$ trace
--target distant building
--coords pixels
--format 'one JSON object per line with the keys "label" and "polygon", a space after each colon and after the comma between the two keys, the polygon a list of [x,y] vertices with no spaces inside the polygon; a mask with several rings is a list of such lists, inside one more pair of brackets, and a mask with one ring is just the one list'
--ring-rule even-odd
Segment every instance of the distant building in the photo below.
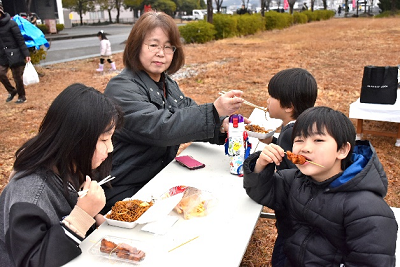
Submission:
{"label": "distant building", "polygon": [[25,0],[2,0],[4,10],[12,16],[22,13],[32,12],[37,14],[44,23],[47,20],[55,20],[59,23],[64,24],[64,19],[62,5],[62,0],[31,0],[30,10],[29,11]]}

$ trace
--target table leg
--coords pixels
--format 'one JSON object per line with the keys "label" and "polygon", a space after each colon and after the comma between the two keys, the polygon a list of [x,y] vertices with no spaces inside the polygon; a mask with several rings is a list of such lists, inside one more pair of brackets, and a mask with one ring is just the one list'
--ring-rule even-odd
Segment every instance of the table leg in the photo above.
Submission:
{"label": "table leg", "polygon": [[[356,134],[357,132],[356,136],[356,140],[360,140],[362,139],[363,127],[363,119],[357,119],[357,123]],[[400,127],[399,130],[400,132]]]}

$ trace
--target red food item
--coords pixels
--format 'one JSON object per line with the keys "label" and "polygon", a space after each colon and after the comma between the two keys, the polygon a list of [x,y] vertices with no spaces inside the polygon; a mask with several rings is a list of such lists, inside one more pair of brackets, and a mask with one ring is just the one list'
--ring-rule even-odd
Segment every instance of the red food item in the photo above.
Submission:
{"label": "red food item", "polygon": [[305,157],[301,155],[297,155],[295,154],[290,151],[286,151],[287,156],[289,160],[293,162],[294,164],[298,164],[302,165],[303,164],[307,161]]}
{"label": "red food item", "polygon": [[105,239],[101,239],[101,245],[100,250],[101,252],[110,254],[115,253],[117,257],[134,261],[140,261],[144,259],[145,255],[144,251],[139,250],[135,247],[133,247],[128,244],[122,243],[118,244],[118,245],[112,242]]}
{"label": "red food item", "polygon": [[105,239],[103,239],[102,238],[101,243],[100,251],[104,253],[112,253],[113,251],[117,246],[118,245],[114,243]]}

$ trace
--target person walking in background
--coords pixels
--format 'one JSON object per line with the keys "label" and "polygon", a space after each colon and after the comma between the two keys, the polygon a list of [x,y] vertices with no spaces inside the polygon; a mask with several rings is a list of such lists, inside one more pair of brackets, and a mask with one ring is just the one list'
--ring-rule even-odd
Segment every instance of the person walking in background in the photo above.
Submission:
{"label": "person walking in background", "polygon": [[241,97],[244,92],[237,90],[230,91],[219,97],[212,103],[199,105],[193,100],[183,94],[178,85],[169,75],[175,73],[184,65],[185,57],[178,27],[172,17],[162,12],[149,11],[143,14],[133,27],[128,38],[123,55],[123,60],[125,67],[120,74],[112,78],[106,87],[105,94],[113,98],[123,111],[125,124],[122,129],[117,131],[114,137],[115,147],[113,158],[112,175],[116,177],[111,183],[112,187],[103,186],[107,199],[107,204],[102,213],[108,212],[114,203],[127,197],[131,197],[174,159],[181,144],[196,141],[203,141],[221,145],[225,143],[228,127],[228,117],[239,109],[243,101]]}
{"label": "person walking in background", "polygon": [[[61,266],[81,254],[80,243],[92,231],[106,219],[97,213],[105,206],[105,194],[98,182],[111,172],[111,159],[110,154],[113,150],[112,137],[114,130],[122,124],[123,116],[112,100],[93,88],[80,84],[72,84],[59,94],[48,109],[37,134],[18,149],[9,182],[0,195],[0,266],[30,266],[34,267],[53,266]],[[88,189],[87,194],[80,197],[78,193],[80,189],[84,190]]]}
{"label": "person walking in background", "polygon": [[341,15],[341,11],[342,9],[341,5],[339,5],[338,10],[338,15],[340,16]]}
{"label": "person walking in background", "polygon": [[111,66],[111,70],[115,71],[116,67],[115,62],[112,61],[112,57],[111,44],[109,40],[107,38],[104,32],[102,30],[97,33],[97,37],[99,38],[100,42],[100,59],[99,68],[95,70],[99,72],[104,72],[104,63],[106,59]]}
{"label": "person walking in background", "polygon": [[[11,102],[18,93],[18,100],[15,102],[19,104],[26,102],[26,97],[25,88],[23,82],[23,73],[25,64],[31,60],[29,51],[26,45],[17,23],[11,19],[10,15],[4,11],[3,6],[1,0],[0,1],[0,70],[0,81],[5,87],[9,94],[5,102]],[[22,53],[26,61],[27,62],[21,61],[21,63],[10,67],[8,60],[5,53],[4,48],[20,48],[16,53]],[[15,87],[11,84],[7,76],[8,69],[11,69],[12,75],[15,83]],[[13,56],[18,57],[18,54]]]}

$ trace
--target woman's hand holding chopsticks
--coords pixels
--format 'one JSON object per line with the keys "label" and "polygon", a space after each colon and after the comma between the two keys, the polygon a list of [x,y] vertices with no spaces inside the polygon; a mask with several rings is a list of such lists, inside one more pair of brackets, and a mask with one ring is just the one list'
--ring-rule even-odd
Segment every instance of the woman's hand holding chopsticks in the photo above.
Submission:
{"label": "woman's hand holding chopsticks", "polygon": [[214,101],[214,105],[220,117],[221,116],[230,116],[230,115],[235,113],[241,106],[241,105],[244,101],[242,98],[243,92],[239,90],[233,90],[223,94]]}

